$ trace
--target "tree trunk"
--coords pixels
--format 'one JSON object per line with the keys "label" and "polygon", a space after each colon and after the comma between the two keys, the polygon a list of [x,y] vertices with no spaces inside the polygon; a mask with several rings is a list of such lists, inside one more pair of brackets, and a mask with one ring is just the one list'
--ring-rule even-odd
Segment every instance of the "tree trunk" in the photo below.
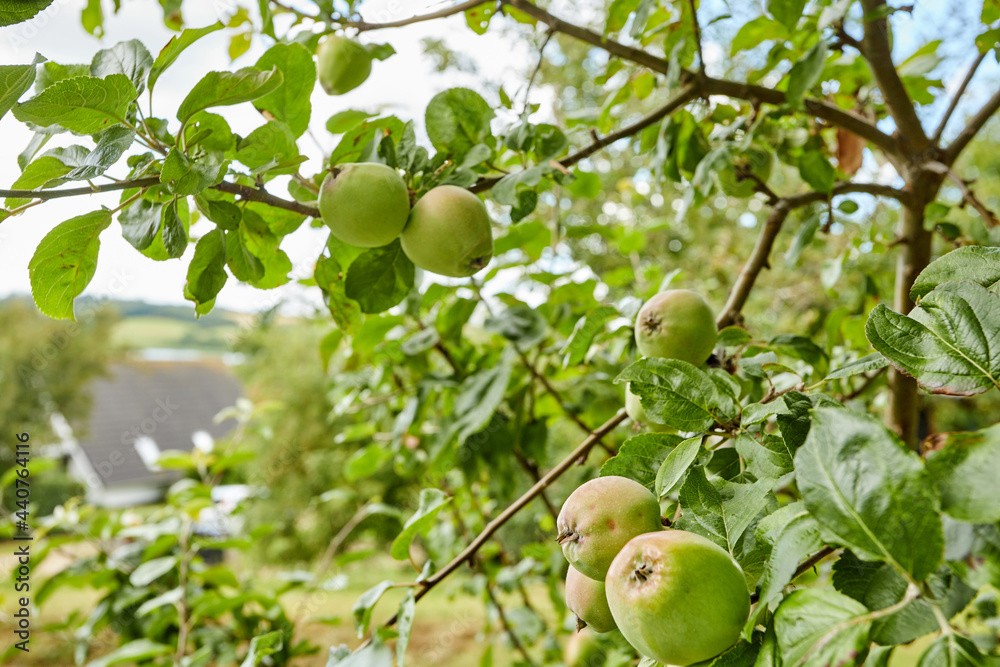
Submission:
{"label": "tree trunk", "polygon": [[[908,179],[908,187],[913,194],[913,201],[902,207],[898,240],[899,244],[894,295],[894,310],[905,315],[913,308],[914,304],[910,297],[910,290],[919,273],[928,265],[931,255],[933,232],[924,229],[925,218],[924,211],[926,204],[934,200],[940,187],[942,179],[939,175],[928,172],[918,172],[914,177]],[[916,381],[890,367],[888,379],[890,392],[886,422],[912,450],[918,446],[918,423],[920,400]]]}

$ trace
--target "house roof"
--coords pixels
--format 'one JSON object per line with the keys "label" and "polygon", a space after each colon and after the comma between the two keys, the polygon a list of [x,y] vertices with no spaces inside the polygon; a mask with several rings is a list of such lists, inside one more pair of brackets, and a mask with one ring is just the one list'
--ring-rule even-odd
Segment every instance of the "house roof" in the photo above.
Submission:
{"label": "house roof", "polygon": [[192,362],[155,362],[141,361],[112,366],[108,377],[94,381],[90,387],[93,399],[89,422],[80,431],[79,447],[104,486],[149,482],[166,483],[177,477],[172,471],[150,471],[133,444],[141,437],[151,438],[160,450],[192,450],[192,434],[203,430],[216,439],[227,434],[235,425],[235,419],[215,424],[212,419],[220,410],[233,405],[242,394],[240,385],[221,363],[204,361]]}

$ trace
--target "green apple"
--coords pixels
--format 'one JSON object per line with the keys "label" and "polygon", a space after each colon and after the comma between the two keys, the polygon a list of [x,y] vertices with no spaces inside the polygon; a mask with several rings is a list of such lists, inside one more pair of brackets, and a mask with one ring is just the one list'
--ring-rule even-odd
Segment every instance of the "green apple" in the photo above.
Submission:
{"label": "green apple", "polygon": [[659,503],[655,495],[644,486],[628,478],[617,476],[605,476],[585,482],[566,499],[557,518],[558,540],[569,563],[585,576],[603,582],[613,560],[623,546],[635,536],[662,529]]}
{"label": "green apple", "polygon": [[342,166],[337,175],[328,174],[322,184],[319,196],[319,208],[322,218],[337,238],[351,245],[369,248],[387,245],[400,236],[406,224],[410,208],[408,190],[404,181],[397,171],[385,165],[372,163],[357,163]]}
{"label": "green apple", "polygon": [[605,592],[605,584],[585,576],[573,567],[569,566],[565,583],[565,599],[567,606],[576,616],[578,620],[578,629],[588,626],[598,633],[609,632],[617,628],[609,607]]}
{"label": "green apple", "polygon": [[607,662],[607,655],[604,650],[597,635],[588,629],[583,629],[572,635],[568,641],[564,650],[564,661],[567,667],[601,667]]}
{"label": "green apple", "polygon": [[625,545],[611,565],[606,580],[607,599],[618,628],[632,646],[643,655],[665,664],[682,666],[706,660],[726,650],[737,641],[749,613],[750,599],[744,575],[740,567],[726,551],[704,537],[680,530],[665,530],[638,536]]}
{"label": "green apple", "polygon": [[455,186],[445,185],[433,188],[420,198],[415,205],[401,237],[403,251],[416,266],[439,275],[454,277],[468,277],[483,269],[493,256],[493,241],[490,218],[485,206],[479,197],[465,189]]}
{"label": "green apple", "polygon": [[317,50],[317,73],[320,84],[328,95],[341,95],[360,86],[369,77],[372,67],[372,57],[367,48],[354,40],[334,35],[328,35],[320,43]]}
{"label": "green apple", "polygon": [[636,423],[644,426],[651,431],[659,433],[664,433],[673,434],[677,433],[676,429],[666,425],[653,421],[649,418],[641,404],[641,399],[635,394],[631,392],[630,387],[626,384],[625,410],[629,417]]}
{"label": "green apple", "polygon": [[688,290],[679,289],[661,292],[645,303],[638,313],[635,325],[635,337],[639,353],[644,356],[683,360],[696,366],[702,365],[711,354],[717,339],[717,329],[712,309],[700,294]]}

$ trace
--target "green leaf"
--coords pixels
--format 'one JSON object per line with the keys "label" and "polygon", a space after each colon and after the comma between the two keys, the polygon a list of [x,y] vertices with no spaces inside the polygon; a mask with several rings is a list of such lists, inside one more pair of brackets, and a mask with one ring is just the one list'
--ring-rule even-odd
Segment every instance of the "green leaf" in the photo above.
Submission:
{"label": "green leaf", "polygon": [[178,108],[177,117],[184,124],[197,112],[211,107],[233,105],[258,99],[277,89],[284,82],[281,72],[276,66],[269,71],[262,71],[252,67],[246,67],[235,72],[221,71],[213,71],[206,74],[191,90]]}
{"label": "green leaf", "polygon": [[299,137],[307,130],[311,114],[310,96],[315,86],[316,76],[316,67],[310,52],[300,44],[284,44],[278,43],[267,50],[254,66],[261,71],[268,71],[276,66],[283,75],[282,84],[276,89],[255,101],[254,106],[258,109],[269,111],[278,120],[287,124],[295,137]]}
{"label": "green leaf", "polygon": [[160,656],[171,654],[175,651],[171,646],[155,642],[149,639],[136,639],[93,661],[87,663],[87,667],[108,667],[119,664],[126,663],[136,664],[143,661]]}
{"label": "green leaf", "polygon": [[36,73],[36,64],[28,65],[8,65],[0,66],[0,120],[10,110],[17,101],[31,86],[35,79]]}
{"label": "green leaf", "polygon": [[937,500],[931,480],[919,456],[907,449],[892,432],[875,419],[838,408],[818,408],[813,411],[813,421],[806,443],[795,454],[795,467],[799,488],[807,507],[819,524],[825,541],[850,546],[862,559],[886,561],[919,582],[936,569],[942,558],[944,541]]}
{"label": "green leaf", "polygon": [[151,90],[165,69],[171,66],[183,51],[202,37],[225,27],[220,21],[205,27],[196,29],[186,29],[179,35],[173,36],[156,58],[150,70],[148,80],[148,85]]}
{"label": "green leaf", "polygon": [[993,387],[1000,387],[1000,297],[979,285],[971,283],[945,283],[927,294],[909,316],[897,314],[881,303],[870,313],[865,329],[866,335],[873,347],[889,359],[895,367],[915,378],[920,385],[933,393],[964,396],[981,393]]}
{"label": "green leaf", "polygon": [[160,227],[161,231],[160,238],[167,258],[172,259],[181,257],[186,250],[189,240],[186,226],[182,220],[177,197],[163,206]]}
{"label": "green leaf", "polygon": [[726,423],[735,417],[737,407],[733,397],[721,392],[708,373],[684,361],[658,358],[646,358],[638,361],[628,367],[615,379],[615,383],[630,382],[630,390],[640,397],[643,408],[653,421],[685,431],[706,431],[717,422]]}
{"label": "green leaf", "polygon": [[621,446],[616,455],[605,462],[600,470],[600,476],[619,476],[629,478],[653,490],[657,479],[657,475],[667,457],[682,439],[680,436],[655,433],[647,433],[630,438]]}
{"label": "green leaf", "polygon": [[914,282],[910,294],[912,300],[917,301],[942,284],[950,282],[966,282],[979,284],[992,292],[1000,294],[1000,247],[965,246],[949,252],[933,262],[923,270]]}
{"label": "green leaf", "polygon": [[[680,483],[702,450],[701,443],[701,436],[687,439],[677,443],[664,459],[657,472],[654,484],[654,490],[657,497],[661,498],[671,493]],[[679,436],[660,434],[647,434],[651,436],[657,436],[663,443],[679,439]]]}
{"label": "green leaf", "polygon": [[597,335],[603,332],[607,323],[618,315],[617,309],[610,306],[601,306],[589,312],[577,322],[574,330],[563,349],[563,369],[580,364],[584,361]]}
{"label": "green leaf", "polygon": [[123,74],[129,78],[139,95],[144,91],[146,77],[153,63],[153,59],[144,45],[138,40],[135,39],[121,42],[110,48],[98,51],[93,58],[90,67],[91,77],[104,78],[112,74]]}
{"label": "green leaf", "polygon": [[57,82],[66,79],[84,76],[90,76],[90,66],[86,64],[61,64],[50,61],[46,61],[37,67],[37,75],[35,81],[35,92],[40,93],[45,89]]}
{"label": "green leaf", "polygon": [[445,493],[437,489],[423,489],[420,494],[418,510],[408,519],[399,535],[394,539],[390,548],[390,555],[397,560],[405,560],[409,558],[409,549],[413,540],[418,534],[425,535],[433,525],[435,517],[451,500]]}
{"label": "green leaf", "polygon": [[116,125],[104,130],[96,137],[97,141],[94,150],[88,153],[82,164],[73,169],[64,176],[66,180],[91,180],[101,175],[118,161],[123,154],[131,147],[135,138],[135,132],[130,128],[124,126]]}
{"label": "green leaf", "polygon": [[866,617],[868,610],[855,600],[828,589],[805,589],[795,591],[785,598],[775,614],[775,627],[783,664],[799,667],[826,667],[830,665],[858,665],[857,656],[863,655],[868,647],[871,621]]}
{"label": "green leaf", "polygon": [[[244,139],[239,142],[235,158],[252,170],[253,174],[266,171],[275,174],[288,174],[296,172],[299,153],[295,136],[286,123],[279,121],[270,121],[256,128]],[[280,168],[276,168],[282,164],[291,164]]]}
{"label": "green leaf", "polygon": [[[809,51],[803,59],[793,65],[791,70],[788,74],[788,90],[785,95],[789,106],[798,108],[802,103],[802,99],[819,81],[820,76],[823,72],[823,67],[826,63],[826,42],[821,39]],[[829,190],[822,190],[822,192],[829,192]]]}
{"label": "green leaf", "polygon": [[499,334],[508,340],[525,347],[530,347],[536,345],[546,338],[548,326],[545,320],[535,309],[523,304],[516,304],[493,316],[489,316],[482,327],[487,331]]}
{"label": "green leaf", "polygon": [[51,4],[54,0],[0,0],[0,26],[9,26],[29,20]]}
{"label": "green leaf", "polygon": [[265,274],[264,264],[244,245],[240,232],[228,232],[226,236],[226,263],[233,275],[240,281],[253,283],[263,278]]}
{"label": "green leaf", "polygon": [[798,167],[801,177],[812,187],[819,192],[826,194],[830,193],[835,182],[836,176],[835,170],[826,157],[820,152],[816,150],[811,150],[803,153],[798,161]]}
{"label": "green leaf", "polygon": [[841,379],[883,368],[889,365],[889,361],[879,353],[875,352],[850,362],[831,372],[827,376],[825,380]]}
{"label": "green leaf", "polygon": [[457,434],[458,443],[464,443],[466,439],[483,429],[490,422],[493,415],[503,400],[509,382],[511,371],[511,353],[509,349],[503,358],[491,368],[486,369],[470,376],[464,381],[454,402],[453,411],[454,422],[447,428],[445,441]]}
{"label": "green leaf", "polygon": [[197,307],[208,306],[215,298],[227,281],[228,277],[225,270],[225,242],[222,229],[214,229],[197,241],[193,258],[187,272],[187,280],[185,290],[185,297],[195,302]]}
{"label": "green leaf", "polygon": [[794,31],[807,3],[807,0],[768,0],[767,8],[769,13],[780,23],[790,31]]}
{"label": "green leaf", "polygon": [[78,134],[93,135],[112,125],[124,123],[129,103],[136,99],[137,93],[129,78],[123,74],[112,74],[103,79],[91,77],[77,77],[60,81],[48,87],[35,97],[14,107],[13,114],[20,121],[33,123],[42,127],[58,125]]}
{"label": "green leaf", "polygon": [[916,667],[996,667],[1000,662],[995,658],[989,658],[981,653],[978,647],[969,639],[953,632],[950,632],[939,637],[927,647],[917,663]]}
{"label": "green leaf", "polygon": [[783,438],[770,434],[760,434],[760,440],[745,433],[738,436],[735,441],[735,447],[740,456],[744,458],[746,463],[746,470],[757,478],[766,478],[777,479],[793,470],[793,462],[794,452],[788,445]]}
{"label": "green leaf", "polygon": [[225,162],[220,162],[213,156],[204,156],[198,159],[194,159],[185,155],[179,148],[175,148],[170,151],[161,168],[160,182],[170,187],[170,192],[177,195],[188,195],[197,194],[209,187],[221,181],[224,176],[227,167]]}
{"label": "green leaf", "polygon": [[61,223],[43,237],[28,265],[32,294],[36,305],[43,314],[56,319],[74,319],[73,305],[75,297],[81,293],[92,279],[96,271],[100,241],[99,236],[111,223],[111,210],[101,210],[82,215]]}
{"label": "green leaf", "polygon": [[247,655],[239,667],[257,667],[266,656],[270,655],[282,650],[284,641],[284,633],[281,631],[272,631],[265,634],[256,636],[251,640]]}
{"label": "green leaf", "polygon": [[411,588],[407,593],[400,605],[397,615],[398,620],[396,626],[399,634],[396,645],[397,667],[405,667],[405,657],[413,627],[415,612],[415,594]]}
{"label": "green leaf", "polygon": [[355,622],[355,626],[358,638],[362,638],[365,634],[370,624],[372,613],[376,604],[380,600],[384,593],[392,588],[394,584],[391,580],[384,580],[364,592],[357,600],[352,610]]}
{"label": "green leaf", "polygon": [[494,3],[486,3],[464,11],[467,24],[476,34],[480,35],[485,34],[489,26],[490,20],[495,12],[496,8]]}
{"label": "green leaf", "polygon": [[1000,424],[986,429],[970,433],[947,433],[934,435],[934,449],[926,455],[928,470],[941,492],[942,511],[957,519],[971,523],[986,524],[1000,522],[1000,496],[997,492],[997,482],[1000,478]]}
{"label": "green leaf", "polygon": [[162,205],[146,199],[139,199],[120,213],[118,219],[122,229],[122,236],[134,247],[139,250],[147,249],[156,237],[160,227]]}
{"label": "green leaf", "polygon": [[711,482],[706,478],[704,467],[695,467],[690,470],[679,492],[679,501],[682,509],[683,523],[678,526],[702,534],[734,554],[737,543],[752,521],[767,506],[774,480],[761,480],[752,484],[741,484],[718,479]]}
{"label": "green leaf", "polygon": [[764,16],[760,16],[744,24],[739,30],[733,39],[730,49],[730,55],[734,56],[741,51],[754,48],[766,41],[773,40],[778,40],[782,41],[788,38],[789,32],[787,28],[779,22]]}
{"label": "green leaf", "polygon": [[[32,190],[45,187],[52,187],[62,182],[60,178],[66,175],[72,169],[55,156],[41,156],[27,165],[21,174],[12,185],[10,189],[27,189]],[[7,198],[5,203],[8,208],[14,208],[28,203],[30,199],[16,198]]]}
{"label": "green leaf", "polygon": [[413,265],[403,252],[400,244],[397,240],[386,246],[367,250],[352,262],[348,270],[345,285],[345,295],[359,303],[363,313],[381,313],[400,303],[413,288],[415,272]]}
{"label": "green leaf", "polygon": [[780,596],[785,586],[790,583],[799,563],[818,550],[822,545],[819,528],[812,516],[803,511],[793,516],[778,534],[766,564],[760,582],[759,608],[766,607]]}
{"label": "green leaf", "polygon": [[337,113],[330,117],[326,123],[326,130],[332,134],[342,134],[355,127],[364,121],[375,116],[377,114],[358,110],[346,110]]}
{"label": "green leaf", "polygon": [[140,588],[145,587],[174,569],[178,563],[178,556],[165,556],[167,557],[156,558],[142,563],[129,575],[129,583],[133,586]]}
{"label": "green leaf", "polygon": [[457,155],[462,155],[485,138],[490,132],[490,123],[494,116],[494,112],[487,102],[476,92],[463,88],[453,88],[435,95],[427,107],[425,117],[426,131],[435,149]]}

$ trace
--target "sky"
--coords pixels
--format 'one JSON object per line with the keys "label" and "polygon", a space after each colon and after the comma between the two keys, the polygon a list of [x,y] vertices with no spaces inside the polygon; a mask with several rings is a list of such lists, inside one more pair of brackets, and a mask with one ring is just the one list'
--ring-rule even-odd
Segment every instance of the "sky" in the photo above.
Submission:
{"label": "sky", "polygon": [[[506,42],[495,29],[480,38],[467,27],[462,15],[386,31],[366,33],[362,39],[371,43],[390,42],[398,53],[384,62],[376,62],[370,79],[358,89],[342,96],[328,96],[317,86],[312,95],[313,112],[310,133],[299,142],[300,150],[311,159],[301,169],[306,175],[322,169],[322,155],[332,149],[338,139],[325,132],[325,120],[335,113],[349,108],[394,114],[422,125],[423,109],[436,92],[459,85],[479,89],[494,105],[498,82],[509,92],[518,91],[537,56],[527,44]],[[86,0],[56,0],[50,9],[29,23],[0,29],[0,64],[29,63],[36,52],[61,64],[89,62],[96,51],[127,39],[139,38],[155,56],[174,33],[164,27],[159,3],[154,0],[126,1],[117,15],[106,12],[104,38],[98,39],[86,33],[80,25],[80,10]],[[116,223],[101,235],[102,246],[96,275],[84,293],[88,296],[144,300],[162,303],[185,303],[182,293],[187,267],[195,247],[191,243],[183,259],[157,263],[138,253],[122,238]],[[27,263],[42,237],[59,222],[103,206],[114,207],[119,202],[117,193],[52,200],[0,224],[0,296],[29,293]],[[292,283],[275,290],[256,290],[231,278],[216,300],[219,307],[248,312],[264,310],[282,302],[284,312],[303,312],[321,304],[318,290],[297,285],[294,279],[308,276],[326,238],[326,230],[314,230],[305,225],[281,244],[293,263]],[[208,35],[187,50],[156,84],[154,115],[172,119],[177,106],[197,79],[210,70],[226,70],[252,65],[269,46],[269,39],[256,35],[250,51],[231,64],[227,52],[231,29]],[[898,55],[904,57],[933,37],[937,26],[946,22],[975,23],[981,2],[966,0],[953,3],[918,3],[917,14],[900,22],[895,46]],[[15,159],[32,134],[8,113],[0,122],[0,183],[10,185],[20,174]],[[393,21],[447,6],[442,0],[366,0],[361,9],[366,20],[375,22]],[[479,74],[455,72],[440,75],[422,51],[421,40],[427,37],[442,39],[453,49],[475,59]],[[200,27],[231,16],[233,0],[183,3],[187,27]],[[263,121],[250,104],[212,109],[226,117],[235,131],[245,136]],[[944,80],[949,92],[956,88],[972,55],[955,50],[970,43],[943,46],[954,59]],[[996,79],[997,66],[987,59],[963,106],[971,108],[993,90],[981,82]],[[724,50],[716,45],[706,45],[709,73],[721,68]],[[554,14],[572,17],[574,2],[554,2]],[[545,91],[535,88],[533,101],[544,103],[536,121],[548,115]],[[74,143],[81,140],[66,134],[55,137],[45,148]],[[267,186],[274,194],[287,197],[284,181],[276,180]],[[210,230],[211,223],[204,221],[191,229],[194,238]],[[927,115],[935,120],[940,111],[929,109]],[[956,132],[961,110],[949,134]],[[310,3],[290,1],[306,9]],[[713,11],[709,3],[703,3],[703,11]],[[121,167],[111,171],[121,176]]]}

